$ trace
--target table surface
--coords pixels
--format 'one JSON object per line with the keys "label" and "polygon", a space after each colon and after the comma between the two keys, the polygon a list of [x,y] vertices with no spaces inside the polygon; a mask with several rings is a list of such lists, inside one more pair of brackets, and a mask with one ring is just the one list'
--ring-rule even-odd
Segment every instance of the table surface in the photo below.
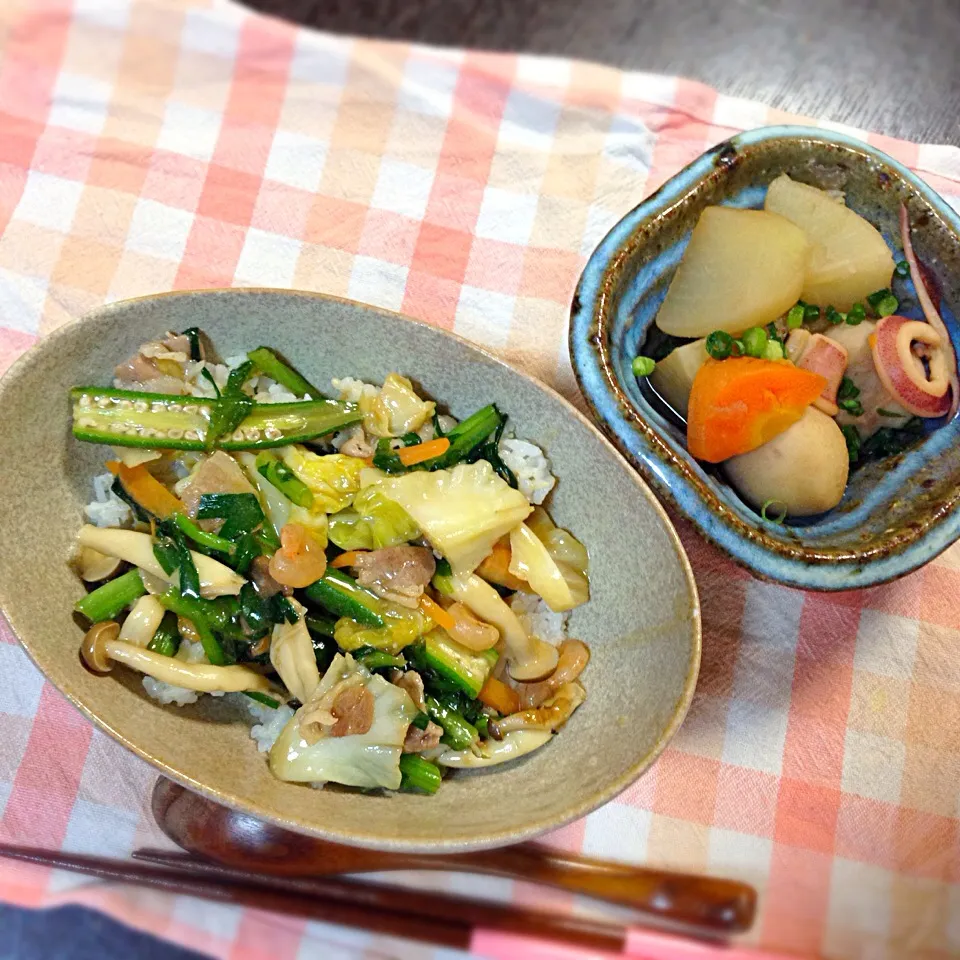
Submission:
{"label": "table surface", "polygon": [[960,144],[960,59],[955,54],[960,35],[960,2],[953,0],[682,0],[422,0],[246,0],[251,6],[326,30],[444,45],[553,54],[600,61],[622,68],[689,76],[727,93],[764,102],[789,112],[824,118],[915,141]]}

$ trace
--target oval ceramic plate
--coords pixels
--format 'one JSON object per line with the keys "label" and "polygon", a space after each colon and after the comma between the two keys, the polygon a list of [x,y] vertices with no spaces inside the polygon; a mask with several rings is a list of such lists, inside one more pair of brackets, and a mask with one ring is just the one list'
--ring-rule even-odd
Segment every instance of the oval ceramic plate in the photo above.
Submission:
{"label": "oval ceramic plate", "polygon": [[[376,309],[341,300],[281,291],[226,291],[176,294],[116,304],[56,331],[21,359],[0,383],[0,460],[4,493],[0,506],[0,602],[14,630],[44,674],[100,727],[169,776],[214,799],[293,829],[345,843],[398,850],[445,851],[488,847],[520,840],[577,818],[620,792],[647,768],[679,726],[692,697],[700,658],[700,619],[695,583],[679,540],[656,499],[594,427],[557,394],[452,335]],[[349,375],[378,383],[394,369],[408,375],[457,417],[495,401],[510,417],[509,428],[543,445],[560,480],[549,505],[557,521],[585,541],[591,556],[592,601],[572,614],[570,634],[588,641],[593,655],[584,679],[589,699],[552,743],[522,761],[485,774],[457,772],[435,797],[366,795],[329,786],[319,791],[273,779],[247,731],[239,706],[208,698],[188,708],[160,707],[144,695],[139,676],[120,668],[100,679],[83,670],[77,653],[82,633],[71,612],[84,589],[66,564],[94,476],[109,450],[74,441],[70,433],[68,391],[75,384],[110,383],[114,365],[153,335],[197,325],[228,355],[266,344],[289,356],[309,379],[322,383]]]}
{"label": "oval ceramic plate", "polygon": [[[879,227],[898,261],[903,257],[898,228],[900,202],[907,203],[916,253],[931,271],[943,293],[943,313],[956,348],[960,341],[950,308],[960,306],[960,216],[910,171],[875,148],[843,135],[799,127],[769,127],[741,134],[705,153],[627,215],[608,234],[591,257],[580,280],[571,315],[570,352],[578,382],[599,422],[657,491],[668,496],[692,520],[701,533],[758,576],[806,589],[839,590],[868,586],[896,578],[927,562],[960,537],[960,418],[934,431],[905,455],[871,463],[853,472],[841,505],[822,516],[787,527],[763,521],[714,470],[709,472],[686,451],[684,431],[630,371],[631,360],[642,348],[698,216],[708,204],[761,207],[768,183],[782,173],[818,187],[844,190],[847,205]],[[922,318],[910,284],[896,280],[893,291],[901,297],[900,314]]]}

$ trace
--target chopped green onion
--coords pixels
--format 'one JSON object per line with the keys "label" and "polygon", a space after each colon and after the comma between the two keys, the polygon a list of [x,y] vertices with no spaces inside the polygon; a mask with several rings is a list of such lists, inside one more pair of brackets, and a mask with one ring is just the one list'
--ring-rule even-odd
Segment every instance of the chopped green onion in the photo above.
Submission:
{"label": "chopped green onion", "polygon": [[908,419],[908,414],[895,412],[884,408],[877,408],[876,411],[878,415],[891,418],[904,419]]}
{"label": "chopped green onion", "polygon": [[846,314],[846,324],[853,326],[858,325],[866,319],[866,312],[862,303],[855,303]]}
{"label": "chopped green onion", "polygon": [[309,509],[313,504],[313,494],[309,487],[297,477],[295,473],[283,461],[268,453],[260,453],[256,459],[256,465],[257,471],[294,504]]}
{"label": "chopped green onion", "polygon": [[75,604],[75,610],[83,615],[92,622],[96,623],[113,619],[124,609],[146,593],[139,569],[133,569],[93,590]]}
{"label": "chopped green onion", "polygon": [[786,318],[787,327],[792,330],[800,328],[803,324],[805,317],[805,312],[806,308],[804,304],[799,302],[788,311]]}
{"label": "chopped green onion", "polygon": [[841,381],[837,393],[838,399],[843,400],[852,399],[860,396],[861,391],[849,377],[844,376]]}
{"label": "chopped green onion", "polygon": [[633,374],[638,377],[646,377],[653,373],[656,365],[654,361],[648,357],[644,356],[638,356],[633,359],[631,367]]}
{"label": "chopped green onion", "polygon": [[228,438],[253,410],[253,400],[242,393],[231,396],[222,396],[212,409],[209,428],[205,444],[206,449],[212,449],[220,438]]}
{"label": "chopped green onion", "polygon": [[261,638],[271,627],[273,622],[265,600],[261,597],[252,583],[248,582],[241,587],[238,598],[241,613],[253,638]]}
{"label": "chopped green onion", "polygon": [[444,735],[442,741],[457,750],[468,748],[480,738],[476,727],[471,724],[456,710],[450,706],[441,702],[432,696],[425,696],[425,703],[431,719],[444,729]]}
{"label": "chopped green onion", "polygon": [[860,434],[855,426],[848,424],[840,426],[847,446],[849,461],[855,464],[859,459],[861,444]]}
{"label": "chopped green onion", "polygon": [[172,611],[166,611],[153,637],[147,645],[147,649],[165,656],[174,657],[178,652],[181,641],[181,637],[178,626],[178,618]]}
{"label": "chopped green onion", "polygon": [[252,374],[255,365],[254,362],[248,359],[239,365],[230,372],[224,392],[228,396],[243,395],[242,387]]}
{"label": "chopped green onion", "polygon": [[201,495],[197,512],[197,519],[224,519],[218,536],[228,541],[235,540],[251,532],[263,523],[264,515],[256,495],[252,493],[233,494],[229,493],[210,493]]}
{"label": "chopped green onion", "polygon": [[218,399],[221,398],[221,391],[214,378],[206,366],[202,367],[200,372],[203,377],[208,381],[215,391],[215,395]]}
{"label": "chopped green onion", "polygon": [[395,656],[374,648],[363,648],[353,653],[354,659],[371,671],[391,667],[403,669],[406,665],[406,659],[401,655]]}
{"label": "chopped green onion", "polygon": [[253,691],[243,691],[244,695],[253,700],[272,709],[278,709],[281,705],[280,701],[259,692]]}
{"label": "chopped green onion", "polygon": [[418,754],[401,754],[399,762],[400,769],[402,776],[400,790],[406,792],[420,792],[432,795],[436,793],[442,783],[442,773],[438,765],[425,759]]}
{"label": "chopped green onion", "polygon": [[899,302],[889,289],[885,288],[868,295],[867,300],[872,309],[876,312],[877,316],[881,318],[894,314],[899,306]]}
{"label": "chopped green onion", "polygon": [[446,436],[450,441],[450,446],[445,453],[410,467],[404,467],[392,446],[389,438],[381,438],[378,442],[372,465],[389,473],[404,473],[414,470],[429,470],[446,469],[469,459],[478,448],[486,446],[484,442],[493,434],[500,430],[506,418],[500,412],[495,405],[491,404],[480,409],[453,428]]}
{"label": "chopped green onion", "polygon": [[736,338],[733,342],[734,351],[733,356],[744,356],[746,352],[744,341],[740,338]]}
{"label": "chopped green onion", "polygon": [[804,318],[805,322],[810,322],[818,320],[820,316],[820,309],[818,306],[811,304],[804,304]]}
{"label": "chopped green onion", "polygon": [[302,397],[308,395],[315,400],[323,397],[323,393],[315,387],[295,370],[284,362],[275,352],[265,347],[260,347],[248,353],[248,357],[263,374],[287,389],[298,397]]}
{"label": "chopped green onion", "polygon": [[881,318],[895,314],[899,306],[899,302],[896,297],[891,295],[881,300],[876,309],[879,317]]}
{"label": "chopped green onion", "polygon": [[766,331],[769,339],[782,345],[785,342],[783,337],[780,334],[775,322],[771,322],[766,325]]}
{"label": "chopped green onion", "polygon": [[299,621],[299,615],[294,607],[286,597],[279,593],[273,595],[267,602],[267,606],[272,620],[276,623],[281,623],[285,621],[293,625]]}
{"label": "chopped green onion", "polygon": [[[774,498],[770,498],[762,504],[760,513],[762,520],[779,525],[783,524],[787,515],[787,507],[785,503]],[[775,504],[780,504],[780,511],[778,516],[774,517],[768,516],[768,509]]]}
{"label": "chopped green onion", "polygon": [[897,277],[904,278],[909,277],[910,269],[908,261],[904,259],[896,263],[894,272]]}
{"label": "chopped green onion", "polygon": [[429,714],[420,711],[411,722],[411,725],[421,730],[425,730],[430,722]]}
{"label": "chopped green onion", "polygon": [[227,665],[227,658],[220,643],[214,635],[211,622],[219,619],[219,612],[215,605],[209,601],[182,595],[175,586],[156,597],[164,607],[178,615],[184,617],[192,622],[196,630],[208,661],[214,665]]}
{"label": "chopped green onion", "polygon": [[864,442],[861,454],[863,460],[872,460],[899,454],[925,435],[925,431],[922,419],[918,417],[911,417],[907,422],[901,425],[881,428]]}
{"label": "chopped green onion", "polygon": [[845,322],[845,315],[831,305],[828,305],[825,311],[825,317],[827,321],[833,325],[838,325]]}
{"label": "chopped green onion", "polygon": [[745,331],[743,335],[744,348],[746,355],[755,358],[763,358],[768,341],[767,333],[763,328],[757,327],[752,327]]}
{"label": "chopped green onion", "polygon": [[309,631],[322,637],[330,638],[334,638],[334,633],[336,621],[311,614],[308,614],[305,619]]}
{"label": "chopped green onion", "polygon": [[720,360],[726,359],[731,355],[734,345],[734,340],[731,335],[718,329],[707,336],[705,346],[706,351],[713,359]]}
{"label": "chopped green onion", "polygon": [[185,535],[197,543],[210,549],[232,554],[236,552],[236,545],[229,540],[205,531],[200,528],[183,513],[178,513],[173,516],[173,521]]}
{"label": "chopped green onion", "polygon": [[857,417],[861,416],[864,412],[862,404],[860,400],[855,398],[838,399],[838,406],[851,415]]}
{"label": "chopped green onion", "polygon": [[773,340],[769,340],[765,346],[763,358],[767,360],[782,360],[784,357],[784,349],[780,342]]}

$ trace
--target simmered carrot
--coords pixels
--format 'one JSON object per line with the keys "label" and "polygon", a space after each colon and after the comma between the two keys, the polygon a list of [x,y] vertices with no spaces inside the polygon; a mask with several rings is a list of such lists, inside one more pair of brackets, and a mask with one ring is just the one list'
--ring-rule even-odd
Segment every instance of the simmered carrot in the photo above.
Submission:
{"label": "simmered carrot", "polygon": [[369,551],[346,551],[330,561],[328,565],[333,568],[345,568],[355,566],[358,558]]}
{"label": "simmered carrot", "polygon": [[689,400],[687,430],[688,450],[697,459],[715,463],[752,450],[783,432],[802,417],[805,410],[820,394],[827,382],[823,376],[797,367],[788,361],[770,361],[746,356],[718,361],[709,359],[696,373]]}
{"label": "simmered carrot", "polygon": [[496,542],[491,553],[484,559],[476,570],[476,574],[485,580],[511,590],[530,590],[529,584],[516,576],[509,571],[511,556],[509,536],[505,536]]}
{"label": "simmered carrot", "polygon": [[178,498],[168,491],[166,487],[151,475],[144,464],[129,468],[119,461],[108,461],[105,466],[113,474],[118,477],[126,492],[147,512],[161,519],[166,519],[176,513],[184,512],[184,505]]}
{"label": "simmered carrot", "polygon": [[519,695],[513,688],[490,675],[486,680],[478,695],[478,699],[485,705],[490,707],[505,715],[516,713],[519,709]]}
{"label": "simmered carrot", "polygon": [[399,459],[404,466],[412,466],[439,456],[445,453],[450,448],[450,439],[442,437],[411,446],[399,448],[396,452]]}
{"label": "simmered carrot", "polygon": [[450,614],[429,597],[425,595],[420,598],[419,605],[420,611],[440,627],[449,632],[455,628],[455,620]]}

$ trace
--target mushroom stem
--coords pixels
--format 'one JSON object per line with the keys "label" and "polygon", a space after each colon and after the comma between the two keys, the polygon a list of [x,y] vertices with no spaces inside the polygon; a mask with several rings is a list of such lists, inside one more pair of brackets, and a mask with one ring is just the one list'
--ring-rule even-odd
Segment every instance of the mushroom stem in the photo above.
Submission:
{"label": "mushroom stem", "polygon": [[[178,570],[168,576],[154,555],[152,539],[149,533],[111,528],[98,528],[91,525],[85,525],[80,529],[78,537],[80,546],[93,548],[101,553],[124,560],[145,571],[170,583],[174,583]],[[206,598],[238,594],[245,581],[241,576],[225,565],[205,555],[190,551],[200,579],[201,595]]]}
{"label": "mushroom stem", "polygon": [[119,639],[120,626],[114,621],[104,621],[93,626],[85,635],[81,648],[81,654],[85,663],[96,673],[106,673],[111,670],[113,661],[119,662],[135,670],[172,685],[200,692],[240,692],[247,691],[267,693],[273,690],[272,684],[263,676],[244,666],[218,666],[202,663],[190,663],[154,652]]}
{"label": "mushroom stem", "polygon": [[250,691],[266,693],[272,691],[272,685],[265,677],[242,665],[221,666],[199,663],[189,663],[132,645],[119,640],[107,641],[106,652],[110,658],[142,673],[169,684],[201,692],[237,692]]}

